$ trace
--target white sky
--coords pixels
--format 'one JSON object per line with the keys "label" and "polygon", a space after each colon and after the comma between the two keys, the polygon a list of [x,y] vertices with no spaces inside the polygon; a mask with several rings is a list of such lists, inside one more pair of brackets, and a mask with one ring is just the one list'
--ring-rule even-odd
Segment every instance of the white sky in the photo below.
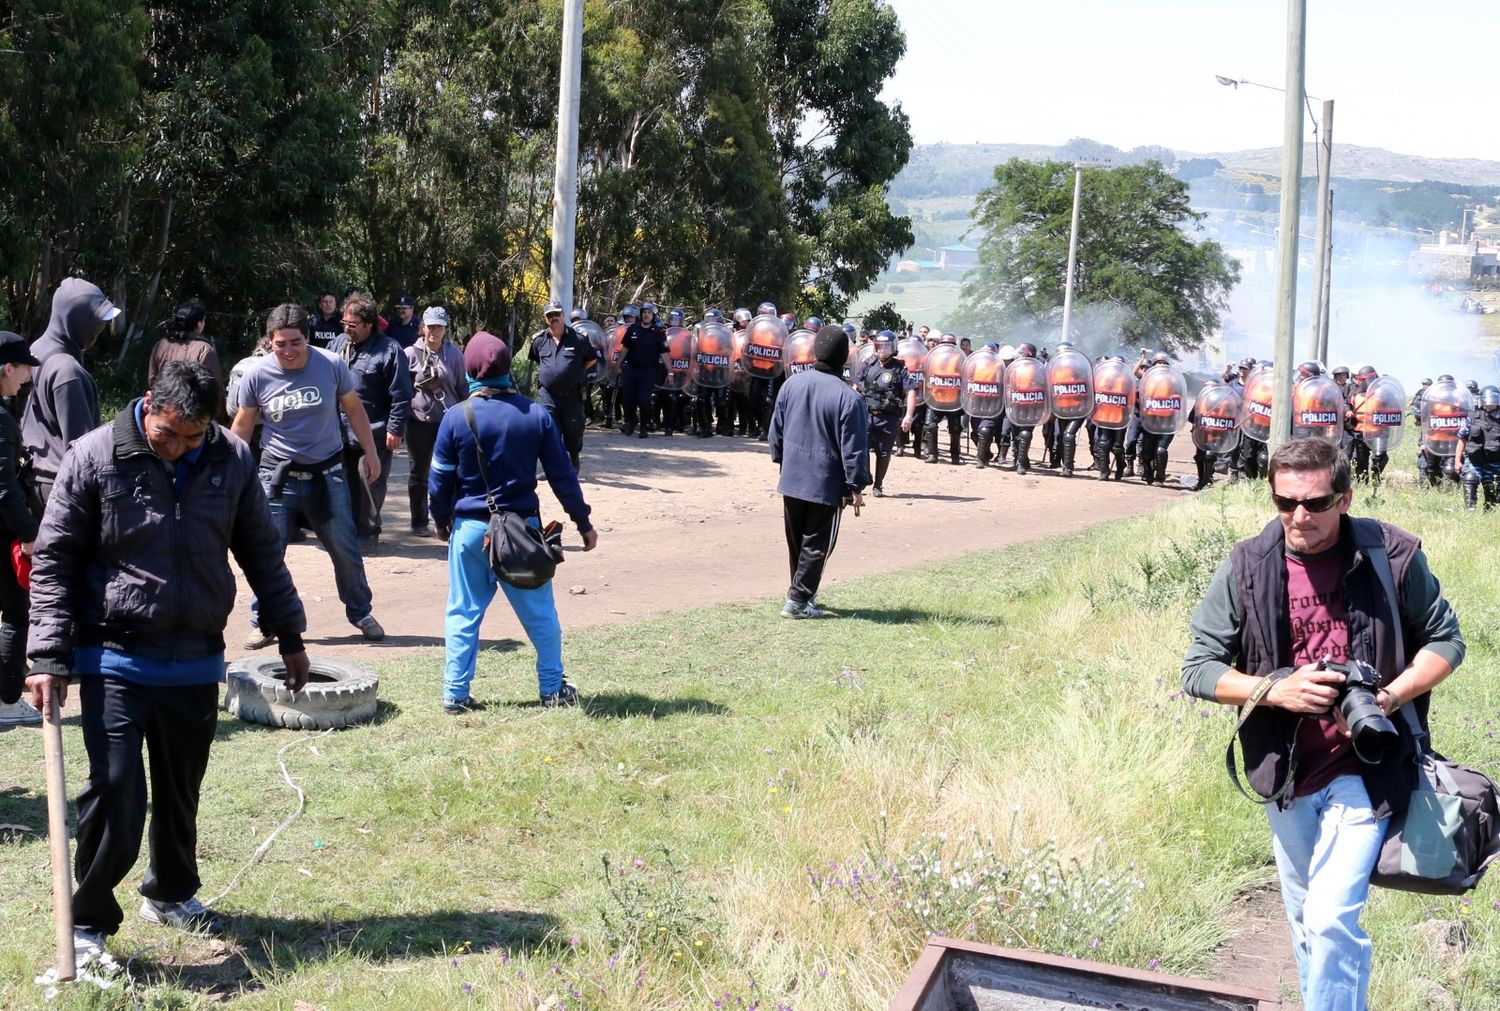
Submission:
{"label": "white sky", "polygon": [[[908,48],[884,96],[899,101],[909,116],[916,142],[1058,143],[1084,136],[1125,149],[1145,143],[1198,152],[1281,146],[1283,96],[1260,88],[1219,86],[1214,74],[1284,86],[1287,4],[1270,0],[887,0],[904,25]],[[1500,99],[1500,72],[1485,53],[1500,30],[1500,4],[1470,0],[1307,0],[1306,92],[1336,101],[1334,140],[1424,156],[1500,159],[1500,129],[1495,126]]]}

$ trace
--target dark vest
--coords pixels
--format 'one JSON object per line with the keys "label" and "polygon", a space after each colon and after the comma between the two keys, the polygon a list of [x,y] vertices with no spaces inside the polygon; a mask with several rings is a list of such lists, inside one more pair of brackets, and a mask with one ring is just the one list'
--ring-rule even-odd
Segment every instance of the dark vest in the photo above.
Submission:
{"label": "dark vest", "polygon": [[872,362],[867,365],[861,377],[860,392],[869,410],[878,414],[904,412],[905,398],[903,383],[905,377],[903,363],[893,356],[889,363]]}
{"label": "dark vest", "polygon": [[[1408,658],[1398,656],[1393,613],[1367,550],[1385,544],[1398,598],[1410,562],[1421,542],[1413,535],[1377,520],[1345,518],[1341,521],[1340,544],[1353,550],[1344,583],[1349,656],[1373,665],[1386,684],[1402,672]],[[1231,553],[1232,575],[1241,614],[1238,668],[1247,674],[1264,676],[1280,668],[1293,666],[1286,569],[1284,530],[1279,520],[1273,520],[1258,536],[1238,543]],[[1301,715],[1276,707],[1258,706],[1240,732],[1247,780],[1262,797],[1271,796],[1286,782]],[[1360,764],[1360,772],[1379,820],[1404,810],[1415,783],[1414,748],[1400,719],[1393,721],[1402,733],[1401,743],[1379,766]],[[1425,729],[1429,697],[1424,695],[1410,701]],[[1289,788],[1278,804],[1284,808],[1291,804],[1294,788]]]}
{"label": "dark vest", "polygon": [[1490,412],[1476,410],[1471,416],[1468,434],[1465,441],[1465,457],[1477,466],[1481,466],[1500,463],[1500,416]]}

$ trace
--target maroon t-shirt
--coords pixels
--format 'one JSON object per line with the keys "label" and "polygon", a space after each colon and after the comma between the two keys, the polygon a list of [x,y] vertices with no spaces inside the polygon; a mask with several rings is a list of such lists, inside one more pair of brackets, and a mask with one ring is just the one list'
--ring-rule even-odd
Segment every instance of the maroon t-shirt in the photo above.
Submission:
{"label": "maroon t-shirt", "polygon": [[[1288,603],[1291,626],[1292,660],[1293,667],[1325,659],[1342,662],[1348,659],[1348,633],[1344,595],[1344,577],[1349,561],[1347,551],[1339,547],[1317,556],[1286,555]],[[1359,774],[1359,763],[1350,741],[1338,727],[1331,712],[1322,718],[1307,716],[1299,724],[1295,796],[1304,796],[1325,788],[1338,775]]]}

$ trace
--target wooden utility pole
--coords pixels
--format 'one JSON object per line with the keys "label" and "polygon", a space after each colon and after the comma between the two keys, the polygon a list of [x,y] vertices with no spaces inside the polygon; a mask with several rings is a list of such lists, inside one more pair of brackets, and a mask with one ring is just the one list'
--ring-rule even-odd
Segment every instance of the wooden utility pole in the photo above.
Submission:
{"label": "wooden utility pole", "polygon": [[1274,354],[1274,390],[1270,446],[1272,452],[1291,437],[1291,393],[1295,348],[1296,290],[1298,263],[1300,188],[1302,164],[1306,0],[1288,0],[1288,12],[1283,156],[1278,247],[1278,276]]}

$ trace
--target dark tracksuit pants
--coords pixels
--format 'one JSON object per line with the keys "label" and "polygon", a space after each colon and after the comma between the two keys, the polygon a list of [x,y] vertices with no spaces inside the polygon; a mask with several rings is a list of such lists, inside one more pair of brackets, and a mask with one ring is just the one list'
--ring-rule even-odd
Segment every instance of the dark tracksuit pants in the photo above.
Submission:
{"label": "dark tracksuit pants", "polygon": [[[0,559],[0,702],[9,705],[19,700],[24,691],[27,672],[26,648],[29,620],[29,593],[21,588],[15,576],[13,567],[8,559]],[[0,545],[8,550],[13,537],[7,532],[0,536]]]}
{"label": "dark tracksuit pants", "polygon": [[826,563],[835,547],[842,505],[832,505],[784,496],[784,525],[789,554],[791,580],[787,597],[799,603],[807,603],[815,596],[819,588]]}
{"label": "dark tracksuit pants", "polygon": [[428,481],[431,463],[440,422],[410,418],[407,423],[406,438],[410,467],[407,485],[411,525],[414,529],[427,526],[429,522],[428,499]]}
{"label": "dark tracksuit pants", "polygon": [[363,457],[363,451],[357,446],[346,446],[344,452],[344,465],[346,481],[349,488],[356,532],[361,539],[378,538],[382,531],[381,514],[386,496],[391,467],[392,451],[386,447],[384,430],[374,435],[378,458],[381,465],[380,477],[368,486],[368,496],[364,490],[366,486],[361,476],[359,464]]}
{"label": "dark tracksuit pants", "polygon": [[71,907],[76,928],[112,935],[122,923],[124,913],[113,892],[129,873],[138,856],[147,814],[147,774],[142,758],[143,742],[150,757],[150,863],[139,892],[146,897],[163,902],[181,902],[195,895],[200,887],[196,856],[199,793],[216,727],[219,684],[162,687],[141,685],[111,677],[86,674],[76,679],[81,701],[83,738],[89,761],[89,778],[79,798],[75,866],[76,887]]}
{"label": "dark tracksuit pants", "polygon": [[586,423],[585,408],[582,396],[576,393],[570,395],[553,393],[548,390],[547,397],[541,398],[545,408],[552,417],[560,432],[567,452],[576,470],[580,468],[580,457]]}

